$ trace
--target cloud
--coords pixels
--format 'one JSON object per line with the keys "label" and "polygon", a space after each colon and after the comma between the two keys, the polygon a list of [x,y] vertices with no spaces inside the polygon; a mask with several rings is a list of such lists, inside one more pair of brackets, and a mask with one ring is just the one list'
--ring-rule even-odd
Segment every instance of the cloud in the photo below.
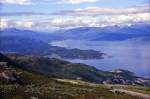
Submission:
{"label": "cloud", "polygon": [[74,4],[87,3],[97,2],[99,0],[63,0],[60,2],[58,3],[69,3]]}
{"label": "cloud", "polygon": [[106,25],[104,26],[115,25],[121,25],[132,24],[136,23],[143,22],[147,23],[150,22],[149,17],[150,19],[150,13],[139,13],[137,14],[131,14],[123,15],[125,14],[120,15],[116,15],[104,16],[99,17],[87,16],[78,17],[78,16],[65,17],[57,18],[52,19],[49,23],[51,26],[60,27],[64,28],[65,27],[86,27],[88,26],[93,27],[91,26],[95,27],[102,26]]}
{"label": "cloud", "polygon": [[80,16],[78,15],[83,16],[89,16],[102,15],[106,15],[121,14],[132,14],[141,13],[145,13],[150,11],[150,4],[142,4],[144,5],[130,7],[126,8],[109,8],[93,7],[88,7],[84,9],[67,10],[64,10],[53,14],[60,15],[65,15]]}
{"label": "cloud", "polygon": [[0,16],[28,16],[41,15],[39,16],[47,15],[51,15],[51,13],[47,13],[39,12],[2,12],[1,11]]}
{"label": "cloud", "polygon": [[2,18],[0,22],[0,29],[11,28],[25,28],[29,29],[33,27],[35,23],[33,20],[19,20],[13,21],[15,20],[9,20],[5,18]]}
{"label": "cloud", "polygon": [[150,13],[142,13],[138,14],[133,14],[123,15],[125,14],[119,15],[101,16],[102,17],[85,16],[80,17],[76,16],[64,16],[47,19],[37,20],[17,20],[19,21],[6,20],[6,19],[1,22],[2,25],[1,26],[2,28],[11,27],[27,29],[36,30],[44,31],[48,31],[56,29],[63,29],[79,27],[101,27],[105,26],[120,25],[125,25],[139,23],[150,23],[149,17],[150,15]]}
{"label": "cloud", "polygon": [[28,28],[32,28],[33,27],[35,23],[32,21],[18,21],[15,23],[16,27]]}
{"label": "cloud", "polygon": [[94,23],[95,18],[91,17],[60,17],[62,18],[57,18],[51,19],[53,20],[48,23],[52,26],[65,28],[66,27],[76,27],[85,26],[89,26],[89,23],[90,25],[93,21]]}
{"label": "cloud", "polygon": [[31,0],[0,0],[0,3],[3,4],[12,4],[25,5],[31,4]]}
{"label": "cloud", "polygon": [[0,29],[3,29],[8,27],[8,23],[6,19],[0,19]]}
{"label": "cloud", "polygon": [[[106,8],[94,7],[90,7],[83,9],[70,10],[60,11],[57,13],[43,13],[27,12],[23,12],[5,13],[1,14],[4,18],[10,16],[15,17],[17,16],[18,18],[14,20],[14,19],[9,20],[7,19],[2,19],[0,25],[1,28],[11,27],[20,28],[24,28],[34,30],[43,30],[47,31],[56,29],[82,27],[99,27],[103,26],[120,25],[125,25],[139,23],[150,23],[150,21],[149,4],[142,4],[144,5],[140,5],[126,8]],[[29,15],[34,15],[39,18],[35,18],[34,16],[29,17]],[[19,16],[26,16],[22,19],[21,17],[19,20]],[[31,18],[30,20],[28,19]]]}
{"label": "cloud", "polygon": [[135,14],[121,15],[116,15],[108,16],[104,16],[101,22],[103,22],[103,24],[121,24],[130,23],[145,22],[147,23],[150,22],[149,17],[150,19],[150,13],[138,13],[140,14]]}
{"label": "cloud", "polygon": [[[150,4],[148,3],[146,4],[144,4],[130,7],[122,8],[110,8],[94,7],[89,7],[82,9],[65,10],[63,10],[56,12],[52,13],[44,12],[2,12],[1,11],[0,16],[27,16],[38,15],[43,16],[45,15],[58,16],[56,15],[61,16],[96,16],[109,15],[113,15],[132,14],[145,13],[149,13],[150,11]],[[77,2],[79,0],[75,1]]]}

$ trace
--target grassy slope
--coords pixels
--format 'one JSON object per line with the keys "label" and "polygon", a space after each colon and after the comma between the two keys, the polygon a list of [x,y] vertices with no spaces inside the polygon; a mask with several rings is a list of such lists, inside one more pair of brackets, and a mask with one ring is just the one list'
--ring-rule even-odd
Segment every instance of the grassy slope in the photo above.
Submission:
{"label": "grassy slope", "polygon": [[108,91],[110,90],[110,89],[102,85],[96,86],[81,85],[68,83],[66,82],[60,82],[50,78],[48,78],[44,76],[29,72],[20,69],[16,69],[18,73],[22,73],[18,75],[25,83],[25,85],[21,86],[13,84],[7,83],[2,78],[0,81],[0,99],[29,99],[29,97],[33,97],[31,96],[37,97],[40,99],[101,99],[100,97],[104,97],[102,99],[138,99],[124,94],[114,94]]}
{"label": "grassy slope", "polygon": [[[72,81],[71,80],[67,80],[59,81],[40,74],[39,73],[31,72],[31,70],[26,70],[15,67],[17,65],[10,60],[8,58],[1,55],[0,56],[1,61],[5,61],[9,62],[12,67],[16,70],[19,77],[25,83],[23,86],[12,84],[9,82],[0,77],[0,99],[30,99],[30,97],[37,97],[40,99],[137,99],[137,97],[133,97],[125,94],[113,94],[113,93],[109,91],[112,87],[110,87],[98,84],[93,84],[81,81],[80,82],[79,80],[80,84],[73,84],[68,81]],[[145,92],[145,89],[139,88],[141,87],[136,88],[132,86],[132,90],[141,90]],[[75,79],[74,81],[76,81]],[[131,87],[130,88],[131,90]]]}
{"label": "grassy slope", "polygon": [[140,86],[136,85],[138,86],[126,85],[107,85],[107,86],[111,87],[110,86],[114,88],[121,89],[130,90],[128,91],[133,91],[145,94],[149,94],[150,96],[150,87],[144,86]]}
{"label": "grassy slope", "polygon": [[60,78],[75,79],[79,77],[83,80],[86,81],[94,82],[98,82],[98,83],[102,82],[102,79],[105,79],[107,77],[111,77],[111,73],[99,70],[91,66],[86,65],[82,64],[76,64],[61,60],[56,59],[52,59],[44,57],[30,56],[26,56],[10,55],[9,57],[12,61],[17,63],[19,68],[22,68],[27,70],[36,72],[50,76]]}

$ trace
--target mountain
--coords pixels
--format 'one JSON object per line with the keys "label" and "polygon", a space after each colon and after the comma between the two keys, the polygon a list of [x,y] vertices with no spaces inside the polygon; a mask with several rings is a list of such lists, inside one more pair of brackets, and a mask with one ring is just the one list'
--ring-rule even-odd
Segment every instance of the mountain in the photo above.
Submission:
{"label": "mountain", "polygon": [[39,40],[37,40],[29,38],[22,37],[12,36],[14,37],[10,36],[0,36],[1,42],[0,46],[1,50],[0,48],[1,51],[14,52],[25,53],[29,53],[33,52],[33,54],[39,53],[43,53],[41,52],[49,48],[49,45]]}
{"label": "mountain", "polygon": [[40,40],[44,42],[48,43],[52,41],[64,40],[68,39],[75,40],[83,40],[106,41],[120,41],[132,39],[140,39],[144,40],[146,37],[146,40],[150,40],[150,34],[149,27],[150,29],[150,24],[134,24],[130,26],[120,26],[114,25],[116,26],[98,27],[82,27],[70,29],[58,30],[53,32],[47,33],[41,32],[37,32],[26,30],[19,30],[14,28],[6,29],[0,31],[1,32],[1,36],[13,36],[26,37],[28,38]]}
{"label": "mountain", "polygon": [[[76,80],[64,79],[53,78],[46,74],[42,73],[41,73],[35,69],[34,68],[34,72],[32,67],[31,71],[30,69],[25,69],[25,67],[28,68],[32,63],[33,62],[35,68],[39,63],[34,64],[35,57],[31,62],[31,56],[26,56],[16,55],[8,55],[6,56],[2,54],[0,54],[0,98],[3,99],[61,99],[101,99],[99,98],[113,99],[117,98],[120,99],[137,99],[138,97],[139,96],[134,96],[119,92],[114,93],[110,91],[114,89],[115,88],[124,88],[127,90],[131,90],[148,94],[149,92],[149,87],[136,86],[110,85],[106,85],[91,83],[79,80],[80,79]],[[51,64],[57,64],[56,67],[53,66],[48,63],[44,63],[49,64],[49,68],[58,68],[58,64],[61,70],[67,62],[63,63],[65,62],[56,59],[52,59],[54,60],[50,60]],[[27,61],[23,63],[20,61],[15,61],[9,58],[10,57],[15,57],[19,60],[25,61]],[[27,59],[27,57],[30,57],[30,63]],[[71,62],[70,65],[66,66],[67,67],[71,67]],[[25,65],[21,66],[20,64],[26,64],[26,67]],[[59,64],[63,64],[62,68]],[[43,64],[40,68],[41,68],[45,65]],[[80,68],[81,64],[80,65],[78,64]],[[90,68],[92,67],[88,67],[86,68]],[[55,70],[58,71],[58,70],[59,69]],[[89,69],[88,72],[90,72]],[[46,62],[45,58],[44,59]],[[94,70],[96,69],[91,69]],[[93,72],[95,71],[90,71]]]}
{"label": "mountain", "polygon": [[57,78],[75,79],[79,78],[86,81],[97,82],[101,82],[104,77],[105,79],[105,75],[102,75],[104,71],[97,70],[96,68],[87,65],[81,64],[75,64],[65,61],[53,58],[44,57],[38,56],[16,55],[12,54],[14,55],[8,55],[8,56],[12,61],[16,63],[19,68],[23,68],[23,69],[39,73],[50,76],[50,77]]}
{"label": "mountain", "polygon": [[[27,32],[15,29],[11,30],[9,29],[7,30],[3,30],[0,35],[0,50],[1,52],[10,53],[30,54],[35,55],[42,55],[52,57],[69,58],[74,59],[78,58],[85,59],[90,59],[92,58],[99,59],[103,58],[103,54],[105,53],[98,52],[100,51],[88,50],[72,49],[68,49],[60,47],[52,46],[46,41],[43,40],[37,37],[43,37],[39,34],[33,33],[27,31]],[[43,39],[45,38],[44,36]],[[43,35],[45,35],[44,33]]]}
{"label": "mountain", "polygon": [[16,37],[21,37],[33,39],[38,40],[40,40],[44,42],[49,43],[51,41],[56,40],[60,40],[62,39],[58,36],[53,35],[49,33],[42,32],[38,32],[29,30],[22,30],[14,28],[6,28],[8,29],[0,30],[1,35],[0,33],[0,36],[4,36],[9,37],[7,36]]}
{"label": "mountain", "polygon": [[118,69],[113,71],[104,71],[97,69],[94,67],[83,64],[77,63],[73,63],[58,59],[45,57],[41,56],[34,56],[24,55],[8,54],[7,57],[16,64],[17,67],[22,69],[25,70],[34,72],[40,74],[45,75],[49,77],[55,78],[68,79],[78,80],[78,79],[89,82],[99,83],[103,83],[120,84],[126,84],[133,85],[131,84],[146,85],[150,85],[150,80],[145,78],[137,77],[132,72],[125,70]]}
{"label": "mountain", "polygon": [[82,40],[107,41],[120,41],[132,39],[138,39],[145,40],[150,40],[150,34],[149,27],[150,29],[150,24],[134,24],[130,26],[116,26],[98,27],[83,27],[75,28],[71,29],[59,30],[53,32],[47,33],[42,32],[38,32],[27,30],[21,30],[13,28],[5,29],[0,31],[1,32],[1,36],[22,37],[24,37],[32,39],[40,40],[44,42],[48,43],[52,41],[64,40],[68,39],[75,40]]}
{"label": "mountain", "polygon": [[[150,30],[149,32],[150,25],[148,24],[134,24],[136,25],[126,26],[117,26],[101,27],[83,27],[70,29],[66,30],[56,31],[54,34],[57,36],[59,36],[64,39],[68,39],[81,40],[86,40],[103,41],[120,41],[127,40],[135,38],[140,38],[150,37]],[[149,39],[150,39],[150,38],[147,38]]]}

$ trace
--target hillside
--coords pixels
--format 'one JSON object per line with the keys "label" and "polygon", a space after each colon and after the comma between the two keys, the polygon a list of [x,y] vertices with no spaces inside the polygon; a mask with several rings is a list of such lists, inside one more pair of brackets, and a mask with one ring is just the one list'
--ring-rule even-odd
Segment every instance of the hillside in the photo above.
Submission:
{"label": "hillside", "polygon": [[101,83],[120,84],[127,84],[131,85],[135,84],[140,85],[150,85],[150,80],[145,78],[137,77],[132,72],[125,70],[117,69],[113,71],[105,71],[99,70],[94,67],[83,64],[77,63],[73,63],[57,59],[53,58],[44,57],[40,56],[22,55],[8,54],[10,55],[7,55],[11,60],[17,64],[17,67],[30,71],[42,74],[50,77],[68,79],[75,79],[73,80],[79,79],[85,81],[97,83]]}
{"label": "hillside", "polygon": [[[27,70],[20,68],[18,68],[18,64],[10,59],[0,54],[0,62],[7,62],[7,68],[1,66],[0,71],[1,69],[0,73],[1,75],[4,71],[6,75],[6,70],[10,72],[15,71],[13,77],[19,79],[22,83],[23,84],[18,84],[16,81],[16,80],[12,82],[12,80],[7,80],[2,76],[0,76],[0,98],[3,99],[102,99],[126,99],[126,98],[131,99],[135,99],[139,98],[136,96],[132,96],[122,93],[114,93],[110,91],[113,87],[110,87],[102,85],[89,83],[77,80],[72,80],[58,79],[54,79],[50,77],[43,75],[39,73],[30,71],[31,70]],[[132,87],[132,91],[134,89],[139,91],[139,88],[141,88],[140,90],[145,93],[148,92],[149,89],[144,87]],[[76,83],[71,83],[74,82]]]}

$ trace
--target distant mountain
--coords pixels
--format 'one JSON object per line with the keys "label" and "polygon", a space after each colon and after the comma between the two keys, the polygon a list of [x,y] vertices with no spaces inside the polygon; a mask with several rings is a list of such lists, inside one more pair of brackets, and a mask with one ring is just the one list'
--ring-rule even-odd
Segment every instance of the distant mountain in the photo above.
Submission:
{"label": "distant mountain", "polygon": [[[111,71],[105,71],[99,70],[94,67],[83,64],[77,63],[73,63],[57,59],[53,58],[44,57],[38,56],[20,55],[12,54],[8,54],[7,56],[13,63],[13,65],[17,66],[17,67],[25,70],[30,71],[44,75],[48,76],[49,77],[55,78],[68,79],[81,80],[91,82],[99,83],[103,83],[122,84],[133,84],[148,85],[150,84],[150,80],[138,77],[135,76],[134,73],[131,72],[126,70],[118,69]],[[3,58],[3,61],[6,61],[6,59],[4,60],[2,54],[0,54],[1,56],[1,61]]]}
{"label": "distant mountain", "polygon": [[136,25],[126,26],[117,26],[101,27],[83,27],[71,29],[62,31],[58,31],[54,33],[55,35],[59,36],[64,39],[68,39],[81,40],[88,40],[105,41],[118,41],[127,40],[135,38],[142,38],[149,37],[148,39],[150,39],[150,31],[149,32],[150,25],[148,24],[134,24]]}
{"label": "distant mountain", "polygon": [[44,50],[45,50],[49,48],[49,44],[47,44],[39,40],[37,40],[29,38],[14,36],[0,36],[1,41],[0,46],[1,50],[0,48],[0,51],[9,52],[16,52],[16,53],[18,52],[23,54],[24,53],[29,53],[33,52],[33,54],[36,54],[44,52]]}
{"label": "distant mountain", "polygon": [[[1,52],[10,53],[18,53],[22,54],[37,55],[42,55],[52,57],[66,58],[77,59],[77,58],[84,59],[99,59],[103,58],[104,53],[98,52],[100,51],[88,50],[70,49],[63,48],[61,47],[51,46],[48,42],[38,38],[38,35],[40,38],[40,33],[39,35],[35,33],[28,32],[27,31],[27,36],[24,32],[15,29],[13,32],[7,32],[11,30],[7,30],[3,32],[1,32],[0,37],[0,50]],[[30,33],[32,34],[30,36]]]}
{"label": "distant mountain", "polygon": [[6,29],[0,31],[2,37],[3,36],[10,36],[25,37],[33,39],[37,39],[45,42],[48,43],[55,40],[64,40],[68,39],[75,40],[83,40],[106,41],[120,41],[139,38],[143,40],[146,38],[146,40],[150,40],[150,32],[149,27],[150,29],[150,24],[134,24],[130,26],[116,26],[98,27],[82,27],[70,29],[60,30],[48,33],[41,32],[37,32],[26,30],[19,30],[14,28]]}
{"label": "distant mountain", "polygon": [[148,24],[134,24],[136,25],[126,26],[121,26],[99,27],[83,27],[65,30],[62,30],[56,31],[52,33],[45,33],[37,32],[26,30],[20,30],[12,28],[8,29],[1,30],[0,33],[0,51],[3,52],[12,52],[26,54],[35,54],[44,55],[52,57],[72,58],[91,59],[99,59],[103,58],[104,53],[98,52],[99,51],[87,50],[71,49],[67,49],[60,47],[52,46],[49,44],[51,41],[58,40],[56,41],[69,39],[76,40],[80,40],[99,41],[121,41],[125,40],[140,41],[150,41],[150,30],[149,32],[150,25]]}
{"label": "distant mountain", "polygon": [[0,30],[0,34],[1,32],[0,36],[4,36],[8,37],[6,36],[17,37],[21,37],[33,39],[40,40],[44,42],[49,42],[55,40],[60,40],[62,39],[58,36],[53,35],[53,34],[42,32],[38,32],[27,30],[22,30],[14,28],[7,28],[9,29]]}

